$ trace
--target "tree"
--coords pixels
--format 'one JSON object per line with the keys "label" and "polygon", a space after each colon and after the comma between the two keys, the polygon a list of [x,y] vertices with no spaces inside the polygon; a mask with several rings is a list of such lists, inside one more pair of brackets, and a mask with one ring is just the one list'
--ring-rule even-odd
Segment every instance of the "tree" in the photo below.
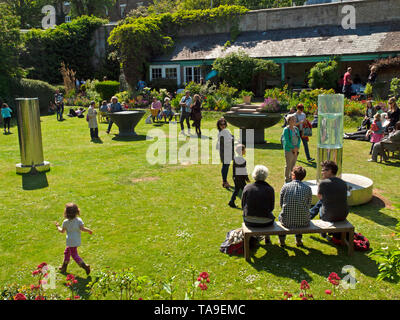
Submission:
{"label": "tree", "polygon": [[5,3],[14,16],[19,17],[20,23],[20,28],[24,29],[28,29],[36,27],[40,27],[41,20],[43,16],[41,9],[45,4],[49,4],[44,0],[0,0],[0,4],[1,2]]}
{"label": "tree", "polygon": [[220,77],[230,85],[240,90],[246,90],[250,89],[254,79],[260,75],[276,76],[279,71],[279,66],[271,60],[267,60],[252,58],[240,49],[238,52],[233,52],[222,58],[217,58],[213,64],[213,68],[218,71]]}
{"label": "tree", "polygon": [[5,97],[8,95],[9,85],[9,79],[22,75],[22,70],[19,66],[18,61],[18,50],[21,43],[19,26],[20,22],[19,18],[13,14],[9,7],[4,3],[0,3],[0,79],[0,97]]}

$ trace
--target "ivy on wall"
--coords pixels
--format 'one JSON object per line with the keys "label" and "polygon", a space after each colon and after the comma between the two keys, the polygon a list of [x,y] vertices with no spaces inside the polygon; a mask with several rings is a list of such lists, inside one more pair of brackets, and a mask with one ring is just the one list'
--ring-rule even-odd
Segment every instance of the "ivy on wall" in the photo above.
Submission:
{"label": "ivy on wall", "polygon": [[91,41],[94,33],[97,28],[108,21],[92,16],[82,16],[73,20],[69,23],[62,24],[52,29],[43,30],[37,29],[32,29],[24,35],[24,47],[21,53],[21,60],[22,67],[27,69],[29,78],[42,80],[53,84],[62,82],[62,77],[59,71],[62,61],[71,69],[77,72],[77,77],[87,79],[93,77],[94,73],[93,67],[89,62],[94,54],[94,45]]}
{"label": "ivy on wall", "polygon": [[155,14],[144,17],[129,17],[122,21],[117,27],[113,29],[108,39],[108,43],[117,48],[123,67],[127,82],[128,82],[132,88],[145,72],[145,67],[152,57],[162,54],[173,48],[174,40],[180,29],[197,23],[216,24],[221,24],[230,23],[234,25],[240,15],[248,11],[245,7],[239,6],[220,6],[214,9],[198,10],[183,10],[172,13]]}

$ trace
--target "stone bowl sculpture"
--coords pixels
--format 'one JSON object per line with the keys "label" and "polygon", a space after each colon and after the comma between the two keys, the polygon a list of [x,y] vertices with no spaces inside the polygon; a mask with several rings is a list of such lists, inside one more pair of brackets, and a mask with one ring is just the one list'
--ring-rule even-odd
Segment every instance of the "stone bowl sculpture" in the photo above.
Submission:
{"label": "stone bowl sculpture", "polygon": [[231,110],[224,114],[224,117],[228,123],[241,129],[241,138],[243,143],[246,143],[245,132],[246,129],[254,129],[254,144],[261,144],[265,143],[264,134],[265,129],[273,126],[279,122],[282,117],[280,113],[270,113],[262,112],[261,105],[253,104],[241,104],[231,108]]}
{"label": "stone bowl sculpture", "polygon": [[107,113],[107,117],[108,117],[119,127],[119,132],[118,136],[124,137],[135,136],[137,135],[134,129],[146,112],[147,111],[141,110],[134,110],[130,111],[123,111],[112,113]]}

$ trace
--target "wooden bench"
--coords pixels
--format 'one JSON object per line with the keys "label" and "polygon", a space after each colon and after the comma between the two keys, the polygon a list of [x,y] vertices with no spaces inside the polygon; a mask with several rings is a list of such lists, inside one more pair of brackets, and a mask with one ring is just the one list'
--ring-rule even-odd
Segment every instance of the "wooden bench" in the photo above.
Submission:
{"label": "wooden bench", "polygon": [[[262,228],[248,227],[243,223],[242,225],[244,237],[244,256],[247,261],[250,257],[250,249],[249,245],[251,236],[283,235],[296,234],[325,233],[341,233],[341,242],[346,244],[348,248],[348,255],[352,255],[354,251],[353,243],[354,235],[354,226],[349,222],[347,220],[338,222],[331,223],[320,220],[311,220],[308,227],[288,229],[279,222],[275,222],[271,226]],[[347,240],[346,234],[349,235]]]}

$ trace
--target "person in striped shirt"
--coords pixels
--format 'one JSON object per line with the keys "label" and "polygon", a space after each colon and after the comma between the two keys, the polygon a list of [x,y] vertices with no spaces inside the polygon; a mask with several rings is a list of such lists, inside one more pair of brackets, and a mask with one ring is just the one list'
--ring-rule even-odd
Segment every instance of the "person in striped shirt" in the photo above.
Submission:
{"label": "person in striped shirt", "polygon": [[[284,227],[291,228],[299,228],[308,226],[310,221],[310,215],[309,211],[311,206],[312,196],[312,192],[311,188],[302,182],[306,175],[306,170],[300,166],[295,166],[291,173],[292,177],[292,181],[283,185],[280,194],[280,205],[282,209],[278,219]],[[302,235],[300,234],[296,235],[296,246],[303,246],[302,239]],[[279,236],[280,246],[285,246],[286,235]]]}

